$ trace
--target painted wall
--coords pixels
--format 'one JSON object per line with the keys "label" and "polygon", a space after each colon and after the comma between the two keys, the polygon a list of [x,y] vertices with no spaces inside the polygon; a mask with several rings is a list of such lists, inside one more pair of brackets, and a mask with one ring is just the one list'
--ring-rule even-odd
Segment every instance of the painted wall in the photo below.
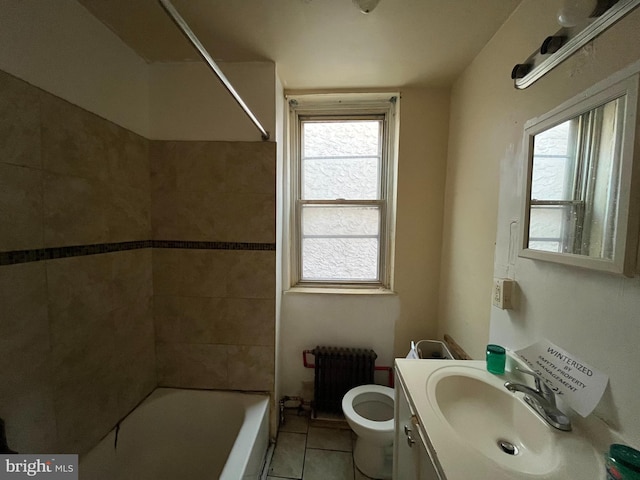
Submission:
{"label": "painted wall", "polygon": [[[640,11],[633,12],[528,89],[521,91],[514,90],[509,74],[513,65],[520,62],[539,46],[540,41],[558,28],[545,12],[553,12],[558,5],[553,0],[525,0],[455,84],[453,91],[450,131],[440,315],[440,331],[451,333],[474,358],[482,358],[485,343],[490,340],[518,349],[541,338],[547,338],[608,375],[611,383],[595,413],[636,447],[640,444],[640,418],[637,414],[637,366],[640,362],[638,315],[640,308],[640,280],[625,278],[519,258],[510,249],[510,243],[519,233],[522,168],[522,128],[527,120],[542,114],[620,69],[640,58]],[[519,307],[511,311],[502,311],[490,306],[491,282],[494,275],[515,278],[519,286]]]}
{"label": "painted wall", "polygon": [[112,121],[140,135],[149,137],[148,70],[147,64],[86,10],[74,0],[57,0],[53,2],[44,2],[37,0],[0,0],[0,69],[9,73],[89,111]]}
{"label": "painted wall", "polygon": [[[394,356],[403,356],[408,352],[410,340],[435,337],[437,326],[438,281],[439,277],[444,181],[449,109],[449,90],[429,89],[408,89],[401,92],[395,268],[395,295],[340,294],[311,294],[285,291],[282,298],[279,355],[282,395],[301,395],[310,400],[312,393],[306,386],[313,382],[313,370],[305,369],[302,363],[302,351],[320,345],[372,348],[378,354],[377,365],[392,365]],[[383,374],[376,379],[379,384],[388,380]]]}

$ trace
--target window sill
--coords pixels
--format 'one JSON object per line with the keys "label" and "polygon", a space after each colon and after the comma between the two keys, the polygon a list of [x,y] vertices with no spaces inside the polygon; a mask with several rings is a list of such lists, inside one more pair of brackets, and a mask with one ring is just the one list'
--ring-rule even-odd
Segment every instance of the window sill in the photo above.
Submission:
{"label": "window sill", "polygon": [[326,287],[328,288],[320,287],[293,287],[284,291],[284,294],[327,294],[350,295],[398,295],[395,291],[381,287],[379,288],[336,288]]}

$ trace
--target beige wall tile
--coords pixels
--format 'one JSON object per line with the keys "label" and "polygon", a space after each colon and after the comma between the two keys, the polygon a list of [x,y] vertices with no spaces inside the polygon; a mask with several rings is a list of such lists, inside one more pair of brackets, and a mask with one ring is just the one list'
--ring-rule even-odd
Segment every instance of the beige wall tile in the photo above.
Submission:
{"label": "beige wall tile", "polygon": [[93,362],[86,364],[81,375],[68,377],[57,383],[54,392],[54,401],[58,432],[58,448],[64,452],[76,452],[81,454],[86,452],[92,447],[112,428],[119,419],[118,412],[117,380],[118,373],[106,365],[100,365]]}
{"label": "beige wall tile", "polygon": [[155,340],[160,343],[177,343],[181,337],[181,326],[183,315],[181,308],[182,302],[182,297],[170,296],[163,296],[155,295],[153,301]]}
{"label": "beige wall tile", "polygon": [[117,361],[114,368],[118,373],[118,412],[121,417],[125,415],[153,390],[157,384],[153,316],[151,298],[145,298],[127,306],[112,311],[112,321],[114,326],[115,350],[114,355]]}
{"label": "beige wall tile", "polygon": [[6,424],[6,432],[9,448],[24,454],[48,452],[54,453],[58,452],[65,453],[58,447],[58,436],[52,390],[50,386],[42,384],[38,385],[31,384],[22,389],[9,391],[3,386],[3,391],[0,395],[0,403],[2,407],[2,416]]}
{"label": "beige wall tile", "polygon": [[225,176],[227,180],[227,192],[275,195],[276,189],[276,142],[231,142],[228,147],[226,157],[226,167]]}
{"label": "beige wall tile", "polygon": [[225,142],[199,142],[169,142],[170,158],[177,163],[176,172],[176,186],[179,191],[200,191],[222,192],[226,191],[227,180],[225,176],[225,152],[227,148]]}
{"label": "beige wall tile", "polygon": [[21,353],[43,358],[47,361],[50,349],[49,322],[47,310],[47,278],[44,264],[40,262],[0,267],[0,346],[0,355],[4,358],[0,364],[4,367],[13,367],[0,369],[0,374],[6,376],[5,381],[1,383],[3,387],[7,387],[7,381],[13,377],[18,384],[26,379],[22,377],[26,370],[34,369],[32,373],[39,382],[47,379],[46,372],[40,372],[31,364],[25,364],[19,358]]}
{"label": "beige wall tile", "polygon": [[108,242],[119,242],[137,240],[146,240],[151,238],[151,205],[148,191],[135,186],[131,186],[121,183],[112,183],[105,190],[108,199],[105,203],[105,220],[108,230]]}
{"label": "beige wall tile", "polygon": [[227,149],[227,142],[172,141],[171,141],[151,141],[151,163],[152,181],[160,185],[180,190],[205,189],[216,191],[224,191],[226,183],[225,175],[225,153]]}
{"label": "beige wall tile", "polygon": [[171,295],[221,297],[226,296],[226,276],[229,266],[229,252],[218,250],[157,249],[153,249],[153,258],[154,293],[158,295]]}
{"label": "beige wall tile", "polygon": [[151,151],[152,224],[155,239],[171,239],[250,242],[275,242],[275,145],[247,142],[152,142]]}
{"label": "beige wall tile", "polygon": [[55,411],[58,424],[58,446],[69,451],[85,451],[102,437],[113,425],[145,396],[156,385],[154,334],[151,300],[151,250],[136,250],[109,254],[93,255],[47,261],[49,313],[52,342],[52,359]]}
{"label": "beige wall tile", "polygon": [[275,251],[233,251],[231,258],[232,258],[227,276],[227,288],[228,296],[242,298],[274,298],[275,294],[275,262],[276,256]]}
{"label": "beige wall tile", "polygon": [[106,192],[103,184],[99,180],[45,173],[44,178],[44,233],[45,247],[52,247],[104,243],[108,241],[109,229],[105,213]]}
{"label": "beige wall tile", "polygon": [[60,446],[75,451],[85,451],[102,437],[113,425],[147,394],[156,385],[151,294],[150,250],[133,251],[46,261],[49,284],[49,309],[52,344],[52,364],[54,372],[54,396]]}
{"label": "beige wall tile", "polygon": [[177,295],[180,293],[179,286],[179,278],[182,261],[182,256],[179,249],[161,248],[152,248],[152,259],[153,283],[154,295]]}
{"label": "beige wall tile", "polygon": [[[0,371],[0,400],[15,447],[23,451],[85,452],[156,385],[196,388],[229,388],[272,390],[275,301],[275,252],[171,249],[146,249],[107,254],[82,256],[0,268],[0,358],[9,367]],[[7,228],[0,235],[0,251],[150,239],[204,241],[274,242],[275,236],[275,144],[231,142],[156,142],[147,140],[60,99],[0,72],[0,214]],[[228,358],[234,359],[230,375]]]}
{"label": "beige wall tile", "polygon": [[182,250],[180,254],[182,260],[179,281],[180,281],[179,292],[184,295],[195,296],[218,297],[222,297],[226,295],[226,279],[229,266],[229,252],[221,250]]}
{"label": "beige wall tile", "polygon": [[158,341],[168,343],[211,344],[213,335],[214,327],[222,314],[222,304],[223,300],[218,298],[198,297],[154,296],[154,317],[156,328],[156,337]]}
{"label": "beige wall tile", "polygon": [[22,81],[0,70],[0,162],[11,164],[40,168],[42,164],[40,145],[41,140],[40,131],[41,126],[40,122],[39,91]]}
{"label": "beige wall tile", "polygon": [[109,199],[106,203],[106,218],[109,229],[109,241],[114,242],[151,239],[151,201],[149,167],[149,141],[133,133],[109,123],[105,121],[105,129],[112,130],[111,137],[113,141],[108,145],[107,154],[109,171],[107,193]]}
{"label": "beige wall tile", "polygon": [[148,249],[139,249],[108,254],[111,260],[112,304],[112,309],[114,309],[150,299],[153,295],[152,264],[152,253],[150,248]]}
{"label": "beige wall tile", "polygon": [[44,452],[55,451],[57,437],[56,424],[53,408],[52,376],[49,329],[47,311],[46,269],[43,263],[25,264],[0,267],[0,366],[0,404],[2,408],[2,416],[6,423],[9,446],[15,450],[22,452]]}
{"label": "beige wall tile", "polygon": [[44,244],[43,225],[43,211],[42,172],[36,169],[0,163],[0,225],[0,251],[24,250],[29,249],[42,248]]}
{"label": "beige wall tile", "polygon": [[56,339],[52,345],[52,364],[54,372],[54,397],[58,434],[59,447],[70,452],[84,452],[99,440],[118,420],[118,395],[120,378],[118,369],[120,358],[117,354],[113,323],[113,319],[110,313],[96,308],[85,317],[81,316],[76,309],[72,308],[61,312],[51,319],[52,338]]}
{"label": "beige wall tile", "polygon": [[216,322],[212,337],[213,343],[232,345],[252,345],[275,346],[275,299],[231,298],[225,298],[222,303],[222,314]]}
{"label": "beige wall tile", "polygon": [[258,346],[228,346],[228,358],[229,388],[241,390],[250,390],[269,391],[273,390],[274,384],[274,379],[275,351],[274,347]]}
{"label": "beige wall tile", "polygon": [[124,361],[135,357],[134,353],[138,351],[144,351],[150,346],[155,348],[153,316],[153,302],[151,298],[143,298],[123,307],[117,308],[111,312],[113,324],[115,341],[119,350],[126,353]]}
{"label": "beige wall tile", "polygon": [[219,237],[221,241],[240,242],[255,242],[274,243],[276,226],[275,217],[275,194],[261,194],[231,193],[225,195],[223,201],[225,206],[220,217],[224,227]]}
{"label": "beige wall tile", "polygon": [[160,192],[153,189],[152,194],[152,205],[151,209],[152,227],[154,239],[163,240],[218,241],[224,233],[225,223],[222,221],[226,206],[219,201],[219,195],[211,191],[183,190],[168,190]]}
{"label": "beige wall tile", "polygon": [[181,375],[181,363],[179,359],[183,354],[184,346],[174,343],[156,343],[156,365],[158,386],[171,387],[177,387],[182,384]]}
{"label": "beige wall tile", "polygon": [[158,386],[156,370],[156,357],[154,344],[146,344],[134,352],[119,349],[123,354],[121,358],[122,360],[118,368],[120,374],[117,395],[117,409],[119,418],[123,417],[130,412],[148,395]]}
{"label": "beige wall tile", "polygon": [[107,121],[89,112],[45,92],[41,92],[42,132],[42,156],[43,168],[49,172],[80,177],[90,179],[97,179],[106,180],[108,173],[108,158],[107,154],[108,146],[114,141],[112,129],[108,127]]}
{"label": "beige wall tile", "polygon": [[81,338],[92,330],[94,323],[102,321],[107,318],[112,308],[112,255],[91,255],[79,257],[51,260],[46,262],[48,285],[49,312],[52,340],[54,345],[69,346],[79,343]]}
{"label": "beige wall tile", "polygon": [[228,362],[225,346],[190,344],[184,351],[184,355],[180,358],[182,362],[182,379],[184,387],[193,388],[229,389]]}
{"label": "beige wall tile", "polygon": [[164,192],[177,190],[177,169],[179,165],[169,152],[169,145],[173,142],[153,141],[149,141],[149,160],[150,184],[152,188],[152,192],[156,192],[160,194]]}
{"label": "beige wall tile", "polygon": [[160,343],[155,346],[158,365],[158,381],[160,386],[175,387],[223,389],[229,388],[227,372],[227,346],[215,345],[189,344],[172,344]]}
{"label": "beige wall tile", "polygon": [[113,141],[107,147],[109,182],[112,183],[123,184],[132,187],[136,187],[145,192],[150,197],[150,172],[149,149],[150,141],[132,132],[105,121],[105,124],[114,130],[112,134]]}

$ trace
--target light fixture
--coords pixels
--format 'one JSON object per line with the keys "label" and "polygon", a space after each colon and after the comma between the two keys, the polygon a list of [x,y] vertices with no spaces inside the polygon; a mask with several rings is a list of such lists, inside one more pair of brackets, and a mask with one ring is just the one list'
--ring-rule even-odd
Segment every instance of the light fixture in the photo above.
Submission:
{"label": "light fixture", "polygon": [[617,0],[564,0],[563,5],[558,12],[558,23],[564,27],[574,27],[584,22],[589,18],[599,17],[601,15],[619,1]]}
{"label": "light fixture", "polygon": [[359,9],[362,13],[367,14],[374,10],[377,5],[379,2],[379,0],[353,0],[353,2]]}

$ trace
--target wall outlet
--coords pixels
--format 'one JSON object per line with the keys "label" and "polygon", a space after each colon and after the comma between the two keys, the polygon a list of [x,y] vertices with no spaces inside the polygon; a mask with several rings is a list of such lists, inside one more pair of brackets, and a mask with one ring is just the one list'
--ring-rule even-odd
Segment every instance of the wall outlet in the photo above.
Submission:
{"label": "wall outlet", "polygon": [[498,308],[503,309],[509,309],[513,308],[512,301],[512,294],[514,289],[515,281],[510,279],[500,278],[494,278],[492,293],[492,304]]}

